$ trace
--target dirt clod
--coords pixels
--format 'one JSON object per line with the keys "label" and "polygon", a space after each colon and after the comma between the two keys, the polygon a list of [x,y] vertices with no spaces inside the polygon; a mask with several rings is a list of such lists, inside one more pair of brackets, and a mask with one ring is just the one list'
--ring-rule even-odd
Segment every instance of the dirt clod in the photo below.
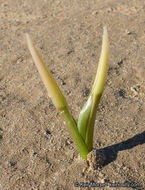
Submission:
{"label": "dirt clod", "polygon": [[87,157],[88,163],[91,169],[94,170],[101,168],[103,166],[105,159],[105,157],[102,153],[95,149],[93,149],[88,155]]}

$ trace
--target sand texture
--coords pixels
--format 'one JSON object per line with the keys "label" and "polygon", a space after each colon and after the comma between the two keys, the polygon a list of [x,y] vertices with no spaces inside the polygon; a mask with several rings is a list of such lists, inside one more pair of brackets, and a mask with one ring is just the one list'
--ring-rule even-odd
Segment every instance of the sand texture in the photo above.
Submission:
{"label": "sand texture", "polygon": [[[145,188],[145,74],[145,0],[139,0],[50,0],[0,0],[0,190],[70,190],[93,189],[109,190],[110,189],[127,190],[131,189],[142,190]],[[94,142],[94,149],[98,150],[104,154],[106,159],[103,167],[95,170],[84,161],[80,157],[75,145],[64,124],[52,103],[42,82],[38,73],[26,44],[25,33],[29,33],[32,38],[49,69],[59,85],[67,100],[73,116],[77,119],[80,111],[87,99],[95,77],[101,48],[103,28],[105,25],[108,29],[110,46],[109,57],[109,67],[105,89],[99,105],[95,123]],[[126,184],[126,187],[111,187],[116,183],[121,185]],[[104,187],[91,187],[94,181],[94,186],[100,185]]]}

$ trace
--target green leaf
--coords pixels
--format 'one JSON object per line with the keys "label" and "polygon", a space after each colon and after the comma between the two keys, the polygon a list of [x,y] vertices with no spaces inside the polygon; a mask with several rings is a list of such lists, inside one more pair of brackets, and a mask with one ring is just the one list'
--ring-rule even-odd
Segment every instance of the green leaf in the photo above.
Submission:
{"label": "green leaf", "polygon": [[101,54],[100,56],[99,63],[95,80],[90,94],[88,99],[80,113],[78,121],[78,128],[79,132],[84,140],[87,146],[89,151],[91,151],[93,146],[93,140],[94,126],[96,115],[97,109],[101,96],[103,92],[106,78],[108,66],[108,43],[108,36],[106,27],[105,26],[104,30],[102,46]]}
{"label": "green leaf", "polygon": [[88,100],[85,104],[83,108],[80,113],[78,120],[78,129],[80,134],[84,140],[85,142],[86,137],[86,133],[89,120],[91,110],[92,104],[92,100],[91,95],[88,99]]}
{"label": "green leaf", "polygon": [[64,121],[65,124],[67,128],[70,133],[72,138],[76,144],[81,156],[83,159],[87,159],[88,149],[86,145],[84,140],[79,133],[76,122],[73,117],[69,111],[69,109],[66,100],[58,86],[56,82],[49,71],[48,70],[45,64],[40,56],[31,39],[29,35],[28,34],[26,35],[28,46],[32,56],[40,75],[43,82],[48,92],[49,97],[51,98],[53,103],[59,112]]}

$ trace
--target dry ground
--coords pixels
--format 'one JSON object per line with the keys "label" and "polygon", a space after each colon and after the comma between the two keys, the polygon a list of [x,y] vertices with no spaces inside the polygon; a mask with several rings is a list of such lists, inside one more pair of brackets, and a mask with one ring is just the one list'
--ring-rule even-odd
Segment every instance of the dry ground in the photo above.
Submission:
{"label": "dry ground", "polygon": [[[93,181],[105,186],[101,188],[97,187],[93,189],[144,189],[145,181],[145,101],[145,1],[143,0],[72,0],[14,0],[0,0],[0,190],[55,190],[92,189],[88,188],[75,187],[74,183],[77,182],[80,187],[80,182],[89,183]],[[88,169],[86,163],[81,160],[68,132],[65,127],[47,94],[45,88],[40,79],[27,47],[24,33],[28,32],[35,42],[41,54],[66,97],[74,117],[77,118],[80,110],[87,99],[88,94],[94,79],[101,48],[102,32],[104,24],[108,28],[110,44],[110,49],[109,68],[106,86],[103,96],[100,103],[96,119],[94,139],[94,148],[99,149],[105,154],[106,160],[104,167],[96,171],[92,171]],[[117,183],[130,184],[130,187],[110,187],[109,183]],[[133,186],[134,183],[138,184]]]}

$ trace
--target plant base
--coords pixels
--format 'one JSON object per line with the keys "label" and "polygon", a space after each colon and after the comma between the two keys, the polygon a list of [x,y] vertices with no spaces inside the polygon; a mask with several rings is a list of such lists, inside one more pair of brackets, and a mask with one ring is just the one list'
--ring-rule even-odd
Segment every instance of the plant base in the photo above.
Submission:
{"label": "plant base", "polygon": [[87,156],[88,166],[89,164],[90,169],[94,170],[98,169],[102,167],[105,161],[105,157],[104,154],[103,154],[97,150],[95,149],[93,149]]}

